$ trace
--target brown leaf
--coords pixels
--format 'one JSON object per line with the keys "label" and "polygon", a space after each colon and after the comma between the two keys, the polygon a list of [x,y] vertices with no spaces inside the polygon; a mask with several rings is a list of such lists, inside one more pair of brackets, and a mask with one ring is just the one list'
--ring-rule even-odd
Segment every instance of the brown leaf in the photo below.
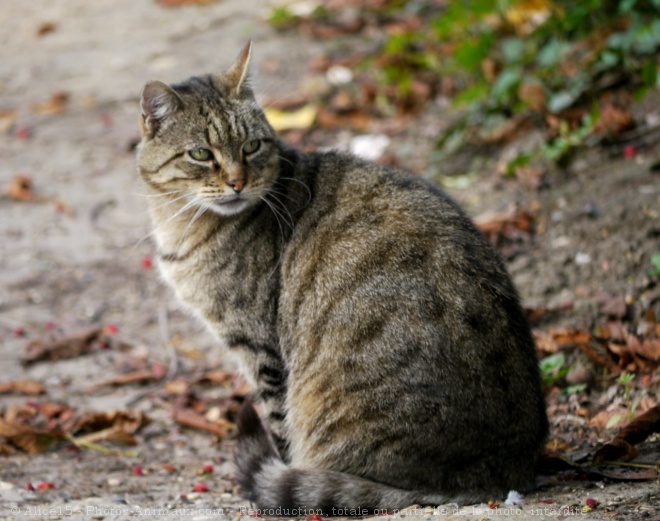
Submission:
{"label": "brown leaf", "polygon": [[138,383],[142,384],[148,382],[160,380],[165,376],[165,372],[162,370],[162,366],[155,366],[154,368],[136,371],[125,374],[119,375],[106,381],[100,383],[89,388],[86,392],[91,393],[105,387],[115,387],[123,385]]}
{"label": "brown leaf", "polygon": [[133,411],[90,412],[85,413],[71,423],[66,431],[72,434],[77,434],[83,432],[96,432],[108,429],[114,429],[122,433],[133,434],[137,432],[146,426],[151,422],[150,418],[137,409]]}
{"label": "brown leaf", "polygon": [[44,200],[44,198],[36,193],[33,189],[33,183],[30,177],[26,175],[17,175],[12,180],[5,188],[5,193],[12,199],[16,201],[35,202]]}
{"label": "brown leaf", "polygon": [[93,348],[97,345],[105,343],[108,339],[101,327],[94,327],[76,334],[53,341],[46,342],[38,341],[30,342],[26,347],[26,355],[22,360],[22,364],[27,365],[41,361],[62,359],[67,358],[73,358],[91,352]]}
{"label": "brown leaf", "polygon": [[16,110],[11,109],[9,110],[0,110],[0,133],[7,133],[13,127],[16,122],[18,118]]}
{"label": "brown leaf", "polygon": [[603,446],[597,451],[594,457],[594,462],[599,463],[603,461],[615,461],[621,459],[626,459],[629,461],[637,456],[637,451],[633,446],[643,441],[652,434],[660,432],[660,405],[657,405],[636,418],[620,431],[614,439]]}
{"label": "brown leaf", "polygon": [[0,437],[4,438],[12,445],[21,449],[29,454],[36,454],[45,450],[54,442],[63,438],[63,433],[58,429],[46,429],[33,427],[14,422],[10,422],[4,419],[0,418]]}
{"label": "brown leaf", "polygon": [[41,23],[37,29],[37,36],[43,36],[50,33],[54,32],[56,30],[57,26],[55,23],[51,22],[43,22],[45,23]]}
{"label": "brown leaf", "polygon": [[33,112],[40,114],[45,114],[54,115],[63,112],[67,107],[69,99],[69,94],[63,91],[59,91],[52,94],[51,98],[47,101],[38,103],[33,106]]}
{"label": "brown leaf", "polygon": [[600,116],[594,127],[594,133],[603,136],[612,136],[617,135],[632,129],[636,126],[634,118],[630,110],[617,107],[611,104],[606,104],[600,108]]}
{"label": "brown leaf", "polygon": [[660,361],[660,340],[656,339],[645,339],[636,347],[635,352],[641,356],[649,360],[657,362]]}
{"label": "brown leaf", "polygon": [[201,414],[191,409],[179,409],[174,411],[173,416],[174,421],[182,425],[196,429],[210,432],[222,438],[226,437],[229,432],[234,429],[235,425],[230,422],[221,418],[216,421],[212,422],[208,420]]}
{"label": "brown leaf", "polygon": [[21,380],[16,380],[0,383],[0,394],[17,393],[31,395],[40,395],[46,392],[45,386],[39,382],[34,380],[23,379]]}
{"label": "brown leaf", "polygon": [[544,88],[542,83],[538,81],[526,81],[520,84],[518,91],[518,96],[524,103],[534,111],[541,112],[546,108],[546,97]]}

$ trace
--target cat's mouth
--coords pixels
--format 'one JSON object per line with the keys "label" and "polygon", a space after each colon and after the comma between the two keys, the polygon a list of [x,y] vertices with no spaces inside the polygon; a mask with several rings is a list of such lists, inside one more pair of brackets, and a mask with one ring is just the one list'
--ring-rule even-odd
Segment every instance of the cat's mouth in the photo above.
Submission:
{"label": "cat's mouth", "polygon": [[211,209],[217,213],[224,216],[234,215],[245,209],[249,203],[248,199],[239,195],[233,196],[235,197],[218,199],[210,204]]}

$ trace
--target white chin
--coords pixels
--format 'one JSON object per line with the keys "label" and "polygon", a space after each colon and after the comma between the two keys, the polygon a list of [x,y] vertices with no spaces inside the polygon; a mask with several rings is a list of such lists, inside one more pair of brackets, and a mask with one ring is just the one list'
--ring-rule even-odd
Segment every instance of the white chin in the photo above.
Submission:
{"label": "white chin", "polygon": [[249,201],[244,199],[236,200],[227,203],[221,204],[213,203],[209,205],[210,209],[219,214],[225,216],[230,216],[235,215],[241,212],[249,205]]}

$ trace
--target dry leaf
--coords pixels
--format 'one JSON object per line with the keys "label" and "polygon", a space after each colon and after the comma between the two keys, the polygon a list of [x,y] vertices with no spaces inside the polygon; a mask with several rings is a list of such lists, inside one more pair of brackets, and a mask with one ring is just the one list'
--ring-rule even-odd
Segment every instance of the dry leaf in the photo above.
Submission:
{"label": "dry leaf", "polygon": [[234,424],[221,418],[216,421],[212,422],[208,420],[201,414],[191,409],[179,409],[174,411],[173,416],[174,421],[182,425],[196,429],[210,432],[218,436],[223,438],[227,436],[227,434],[235,428]]}
{"label": "dry leaf", "polygon": [[142,384],[147,382],[160,380],[165,376],[165,372],[163,366],[157,365],[150,369],[136,371],[125,374],[119,375],[106,381],[102,382],[87,389],[88,393],[96,391],[104,387],[113,387],[130,384],[138,383]]}
{"label": "dry leaf", "polygon": [[55,31],[57,27],[56,23],[50,22],[45,22],[41,24],[40,24],[36,32],[38,37],[39,36],[43,36],[47,34],[49,34]]}
{"label": "dry leaf", "polygon": [[518,90],[518,96],[523,102],[533,110],[541,112],[546,108],[546,97],[544,88],[542,83],[538,81],[526,81],[521,84]]}
{"label": "dry leaf", "polygon": [[660,404],[642,414],[636,418],[620,431],[614,439],[603,446],[597,451],[594,457],[594,462],[599,463],[605,461],[615,461],[621,459],[625,459],[629,461],[635,458],[639,452],[633,446],[643,441],[652,434],[660,432]]}
{"label": "dry leaf", "polygon": [[[133,435],[151,422],[150,418],[140,411],[136,410],[134,411],[90,412],[84,414],[71,423],[67,430],[71,435],[76,435],[81,439],[91,442],[108,441],[113,441],[123,443],[129,445],[135,445],[137,442]],[[81,436],[80,433],[88,433]]]}
{"label": "dry leaf", "polygon": [[17,120],[17,111],[12,109],[13,110],[0,110],[0,133],[7,133],[13,127]]}
{"label": "dry leaf", "polygon": [[5,419],[0,418],[0,437],[4,438],[12,445],[21,449],[29,454],[36,454],[45,450],[54,442],[63,438],[63,433],[58,429],[49,429],[37,428],[13,422],[6,421]]}
{"label": "dry leaf", "polygon": [[22,362],[25,366],[39,361],[50,360],[56,360],[66,358],[73,358],[91,352],[95,345],[107,343],[108,337],[104,333],[102,327],[94,327],[74,335],[53,341],[46,342],[38,341],[30,342],[25,348],[27,353]]}
{"label": "dry leaf", "polygon": [[45,114],[54,115],[63,112],[67,107],[69,99],[69,94],[63,91],[59,91],[54,93],[48,101],[39,103],[33,105],[33,112],[40,114]]}
{"label": "dry leaf", "polygon": [[0,394],[17,393],[31,395],[40,395],[46,392],[44,385],[37,381],[33,380],[24,379],[22,380],[16,380],[0,383]]}
{"label": "dry leaf", "polygon": [[296,129],[306,129],[312,126],[316,118],[318,110],[315,104],[308,104],[292,112],[285,112],[271,107],[264,110],[266,117],[273,128],[277,131]]}
{"label": "dry leaf", "polygon": [[35,193],[33,189],[33,184],[31,178],[25,175],[16,175],[5,189],[5,193],[12,199],[17,201],[36,202],[44,200],[44,198]]}

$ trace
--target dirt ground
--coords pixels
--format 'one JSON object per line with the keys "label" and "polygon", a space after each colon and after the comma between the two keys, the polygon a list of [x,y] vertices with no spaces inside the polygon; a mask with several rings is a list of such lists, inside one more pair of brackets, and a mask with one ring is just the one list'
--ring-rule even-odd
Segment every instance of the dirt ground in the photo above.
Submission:
{"label": "dirt ground", "polygon": [[[249,517],[249,505],[236,495],[231,478],[232,440],[177,426],[151,386],[126,385],[90,391],[91,386],[112,378],[128,364],[159,363],[174,375],[226,367],[210,337],[181,311],[148,262],[152,249],[144,200],[134,161],[140,88],[148,79],[177,82],[191,75],[222,70],[250,38],[254,43],[255,89],[264,97],[288,96],[309,85],[308,61],[324,49],[343,44],[335,40],[323,42],[303,40],[294,33],[277,33],[264,22],[269,10],[268,1],[221,0],[200,6],[164,7],[151,0],[32,0],[28,2],[5,2],[0,12],[0,120],[0,171],[0,188],[19,175],[29,176],[41,201],[31,202],[0,198],[0,382],[29,377],[45,384],[47,396],[34,399],[65,403],[79,411],[142,410],[154,421],[138,435],[137,455],[123,456],[60,446],[35,456],[20,454],[0,458],[0,519],[204,519]],[[452,116],[441,99],[393,138],[388,150],[402,165],[452,187],[450,191],[474,216],[504,209],[513,202],[538,209],[539,233],[521,246],[508,265],[527,307],[561,309],[553,324],[583,326],[593,321],[603,294],[628,296],[630,303],[650,302],[660,318],[660,294],[648,276],[651,254],[660,251],[660,175],[649,167],[660,159],[660,147],[649,145],[627,160],[618,150],[595,150],[579,157],[569,170],[552,174],[545,190],[527,189],[487,171],[459,187],[431,157],[434,139]],[[657,482],[574,481],[549,479],[520,506],[445,508],[434,512],[414,510],[396,515],[429,519],[624,519],[660,519],[660,491]],[[25,343],[71,334],[97,324],[111,329],[114,338],[130,346],[129,350],[98,350],[84,357],[22,366]],[[635,110],[640,118],[660,117],[656,95]],[[344,131],[324,134],[325,146],[342,144],[353,135]],[[204,387],[206,400],[225,399],[232,389]],[[0,409],[27,401],[25,396],[0,394]],[[55,489],[30,491],[27,483],[53,482]],[[581,510],[587,498],[597,499],[599,507],[585,514]],[[573,419],[557,416],[552,418],[555,431]],[[192,487],[203,480],[210,491],[197,493]],[[213,473],[202,473],[204,465],[213,465]],[[657,399],[657,386],[648,393]]]}

